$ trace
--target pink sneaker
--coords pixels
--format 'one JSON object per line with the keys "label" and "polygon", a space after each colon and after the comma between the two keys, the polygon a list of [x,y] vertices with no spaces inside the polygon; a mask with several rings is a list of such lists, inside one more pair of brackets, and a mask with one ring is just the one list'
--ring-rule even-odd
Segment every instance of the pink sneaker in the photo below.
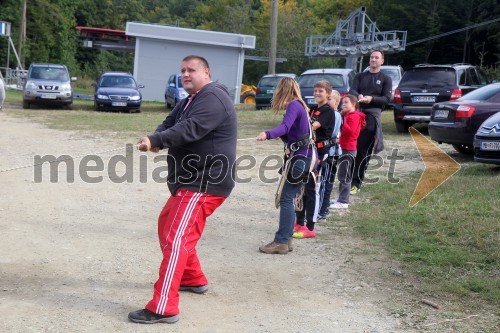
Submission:
{"label": "pink sneaker", "polygon": [[294,226],[294,227],[293,231],[295,232],[299,230],[300,228],[305,227],[300,225],[295,221]]}
{"label": "pink sneaker", "polygon": [[301,228],[293,233],[293,238],[303,239],[304,238],[314,238],[316,233],[316,229],[314,229],[311,231],[305,226],[301,226]]}

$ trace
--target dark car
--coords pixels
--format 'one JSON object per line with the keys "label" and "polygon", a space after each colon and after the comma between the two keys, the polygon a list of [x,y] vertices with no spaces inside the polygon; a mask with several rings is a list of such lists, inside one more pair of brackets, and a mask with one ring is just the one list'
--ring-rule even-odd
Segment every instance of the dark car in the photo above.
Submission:
{"label": "dark car", "polygon": [[165,103],[167,107],[175,107],[176,104],[183,99],[188,96],[188,94],[183,87],[181,78],[181,74],[172,74],[169,78],[165,90]]}
{"label": "dark car", "polygon": [[422,64],[414,67],[405,72],[394,94],[394,120],[397,131],[401,133],[407,133],[410,126],[415,123],[422,122],[426,123],[430,121],[431,111],[433,104],[437,102],[452,101],[461,97],[471,91],[490,83],[485,74],[475,66],[467,64],[439,65]]}
{"label": "dark car", "polygon": [[475,134],[473,143],[474,149],[474,160],[478,162],[494,164],[500,164],[500,111],[491,116],[483,123]]}
{"label": "dark car", "polygon": [[454,101],[437,103],[432,108],[431,122],[429,124],[428,128],[431,139],[440,143],[445,143],[452,144],[457,151],[466,154],[472,154],[473,150],[473,141],[474,135],[483,122],[492,115],[500,111],[500,83],[494,83],[475,90]]}
{"label": "dark car", "polygon": [[256,109],[259,110],[263,108],[267,108],[271,106],[271,100],[273,96],[274,90],[280,80],[285,77],[289,77],[297,80],[297,75],[288,73],[278,73],[276,74],[272,74],[264,75],[260,80],[257,85],[256,93],[255,97]]}
{"label": "dark car", "polygon": [[342,96],[347,95],[353,82],[356,72],[352,69],[330,68],[325,68],[323,69],[316,69],[308,70],[302,73],[299,78],[298,81],[303,99],[310,108],[315,107],[317,104],[314,98],[314,85],[321,80],[328,80],[332,85],[333,89],[338,91]]}
{"label": "dark car", "polygon": [[94,110],[99,111],[103,110],[112,111],[133,111],[140,112],[141,108],[142,96],[139,90],[140,88],[144,88],[144,85],[138,85],[133,77],[130,73],[122,72],[106,72],[102,74],[97,83],[92,83],[95,89],[94,98]]}

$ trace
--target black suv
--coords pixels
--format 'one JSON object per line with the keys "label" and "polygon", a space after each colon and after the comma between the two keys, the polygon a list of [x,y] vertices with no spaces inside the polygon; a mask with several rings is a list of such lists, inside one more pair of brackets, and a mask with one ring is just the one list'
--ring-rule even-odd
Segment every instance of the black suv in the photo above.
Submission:
{"label": "black suv", "polygon": [[407,133],[410,126],[415,123],[422,122],[430,122],[431,110],[434,103],[446,101],[455,100],[473,90],[490,83],[490,81],[484,73],[477,67],[469,64],[439,65],[422,64],[413,67],[405,72],[394,94],[394,119],[397,131],[401,133]]}

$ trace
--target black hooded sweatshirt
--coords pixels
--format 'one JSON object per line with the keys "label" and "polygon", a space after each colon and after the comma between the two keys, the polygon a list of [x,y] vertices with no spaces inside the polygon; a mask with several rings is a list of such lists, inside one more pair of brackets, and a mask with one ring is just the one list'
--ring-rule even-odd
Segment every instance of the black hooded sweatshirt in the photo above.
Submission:
{"label": "black hooded sweatshirt", "polygon": [[234,180],[237,134],[237,117],[233,103],[225,86],[217,82],[211,82],[204,86],[193,98],[188,107],[184,110],[189,97],[184,99],[175,107],[158,127],[153,135],[148,136],[151,142],[152,148],[169,149],[167,157],[168,169],[167,181],[170,192],[174,195],[180,188],[198,192],[227,197],[234,187]]}

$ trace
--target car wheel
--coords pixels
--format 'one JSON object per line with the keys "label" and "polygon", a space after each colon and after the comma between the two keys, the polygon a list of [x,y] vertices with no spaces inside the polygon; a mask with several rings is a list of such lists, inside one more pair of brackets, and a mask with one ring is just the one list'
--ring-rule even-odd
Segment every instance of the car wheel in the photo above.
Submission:
{"label": "car wheel", "polygon": [[246,92],[240,99],[240,103],[245,104],[255,104],[255,94],[251,92]]}
{"label": "car wheel", "polygon": [[99,109],[98,105],[96,101],[94,101],[94,110],[96,111],[100,111],[100,107]]}
{"label": "car wheel", "polygon": [[468,145],[458,144],[454,144],[452,145],[455,150],[460,153],[468,155],[472,155],[474,151],[472,146]]}
{"label": "car wheel", "polygon": [[23,101],[23,109],[29,109],[30,107],[30,103],[24,100]]}
{"label": "car wheel", "polygon": [[408,133],[409,128],[411,125],[411,123],[405,121],[401,121],[397,120],[395,123],[396,129],[398,133]]}
{"label": "car wheel", "polygon": [[67,110],[72,110],[72,103],[68,104],[66,104],[65,107]]}

